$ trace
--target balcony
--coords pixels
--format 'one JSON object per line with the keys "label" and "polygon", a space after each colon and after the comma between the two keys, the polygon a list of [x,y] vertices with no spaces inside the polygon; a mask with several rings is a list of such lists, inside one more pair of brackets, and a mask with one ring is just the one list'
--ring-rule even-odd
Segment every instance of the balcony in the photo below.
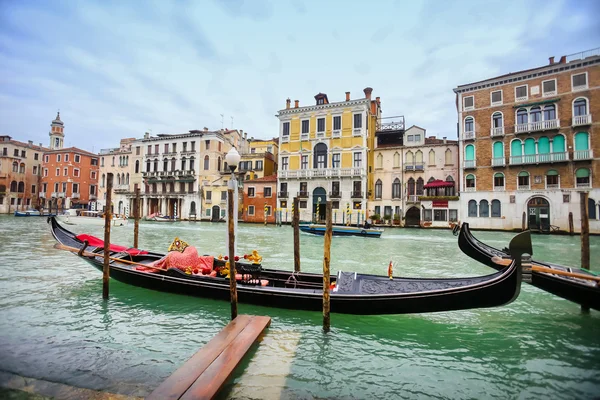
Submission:
{"label": "balcony", "polygon": [[418,203],[419,201],[419,195],[407,195],[407,203]]}
{"label": "balcony", "polygon": [[302,133],[300,137],[300,139],[304,141],[305,140],[309,140],[309,133]]}
{"label": "balcony", "polygon": [[463,166],[464,169],[471,169],[476,168],[476,164],[475,160],[465,160]]}
{"label": "balcony", "polygon": [[591,160],[593,157],[593,151],[591,150],[575,150],[573,154],[574,156],[574,160]]}
{"label": "balcony", "polygon": [[505,134],[504,130],[504,126],[500,127],[491,128],[491,137],[497,137],[502,136]]}
{"label": "balcony", "polygon": [[129,191],[129,185],[127,184],[122,184],[120,185],[116,185],[114,188],[115,192],[125,192]]}
{"label": "balcony", "polygon": [[476,187],[472,186],[474,187],[465,187],[464,192],[476,192]]}
{"label": "balcony", "polygon": [[356,199],[360,199],[364,198],[364,192],[360,191],[352,191],[351,194],[351,198]]}
{"label": "balcony", "polygon": [[80,193],[72,193],[71,198],[74,199],[79,199],[80,197]]}
{"label": "balcony", "polygon": [[475,139],[475,131],[465,131],[463,135],[464,140],[470,140]]}
{"label": "balcony", "polygon": [[492,166],[495,167],[504,167],[505,165],[505,158],[503,157],[500,157],[496,158],[492,158]]}
{"label": "balcony", "polygon": [[587,114],[587,115],[574,116],[573,118],[572,125],[573,127],[580,126],[591,125],[592,123],[592,118],[591,114]]}
{"label": "balcony", "polygon": [[38,197],[41,198],[45,198],[46,196],[46,192],[40,191]]}
{"label": "balcony", "polygon": [[90,194],[89,196],[89,200],[92,201],[98,200],[97,199],[97,195],[93,194]]}
{"label": "balcony", "polygon": [[282,198],[283,200],[283,198],[287,199],[289,195],[289,192],[285,191],[282,191],[278,192],[278,198]]}
{"label": "balcony", "polygon": [[297,197],[300,198],[307,198],[309,197],[309,193],[306,191],[301,191],[297,192]]}
{"label": "balcony", "polygon": [[353,136],[361,136],[362,134],[362,128],[354,128],[353,131]]}
{"label": "balcony", "polygon": [[521,165],[532,164],[547,163],[560,162],[564,162],[569,161],[568,152],[560,152],[558,153],[548,153],[531,155],[511,156],[509,161],[510,165]]}
{"label": "balcony", "polygon": [[290,141],[289,136],[290,135],[283,135],[281,138],[281,142],[284,143],[288,143]]}
{"label": "balcony", "polygon": [[332,133],[332,138],[340,138],[341,136],[341,130],[333,130]]}
{"label": "balcony", "polygon": [[505,186],[494,186],[493,190],[496,191],[505,191]]}
{"label": "balcony", "polygon": [[329,178],[352,177],[363,177],[365,174],[365,168],[331,168],[327,169],[323,168],[324,169],[311,169],[289,170],[283,170],[279,171],[278,176],[281,179],[308,178]]}
{"label": "balcony", "polygon": [[590,182],[589,181],[587,182],[577,182],[576,185],[577,188],[591,188]]}
{"label": "balcony", "polygon": [[548,184],[547,182],[546,187],[546,189],[560,189],[560,184],[556,183],[557,184]]}
{"label": "balcony", "polygon": [[515,134],[541,131],[550,130],[555,130],[560,128],[560,119],[553,119],[551,120],[539,121],[520,124],[515,125]]}
{"label": "balcony", "polygon": [[521,191],[530,190],[530,186],[529,184],[523,185],[519,184],[518,186],[517,184],[517,190]]}
{"label": "balcony", "polygon": [[65,192],[53,192],[52,197],[59,198],[65,198]]}
{"label": "balcony", "polygon": [[405,171],[424,171],[424,167],[425,163],[423,162],[414,162],[412,163],[408,163],[404,164],[404,167]]}
{"label": "balcony", "polygon": [[334,192],[329,192],[329,197],[332,198],[341,198],[341,192],[339,191],[332,191]]}

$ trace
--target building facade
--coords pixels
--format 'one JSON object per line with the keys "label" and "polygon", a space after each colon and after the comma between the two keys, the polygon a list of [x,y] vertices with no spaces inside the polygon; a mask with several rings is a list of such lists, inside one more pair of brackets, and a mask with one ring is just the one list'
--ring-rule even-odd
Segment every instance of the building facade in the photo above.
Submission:
{"label": "building facade", "polygon": [[11,213],[17,210],[24,210],[28,208],[39,208],[41,204],[38,194],[41,187],[42,163],[43,153],[48,150],[40,145],[34,145],[32,141],[25,143],[14,140],[9,136],[0,136],[0,214]]}
{"label": "building facade", "polygon": [[134,163],[132,155],[132,144],[136,138],[121,139],[119,148],[102,149],[99,154],[100,166],[97,210],[104,210],[106,206],[106,193],[107,177],[109,173],[113,173],[113,192],[111,196],[111,209],[113,213],[128,216],[133,216],[133,204],[130,204],[130,196],[140,184],[134,187],[131,182],[134,169]]}
{"label": "building facade", "polygon": [[459,204],[455,186],[458,178],[458,141],[449,141],[444,138],[438,140],[435,136],[427,137],[425,129],[413,125],[404,131],[404,117],[390,117],[396,120],[379,124],[377,131],[377,146],[375,150],[374,189],[374,200],[369,202],[369,209],[373,222],[401,226],[445,227],[458,219]]}
{"label": "building facade", "polygon": [[248,141],[248,151],[241,155],[241,159],[239,167],[239,172],[243,181],[251,180],[277,174],[278,139],[263,140],[250,138]]}
{"label": "building facade", "polygon": [[339,213],[343,223],[347,219],[352,219],[354,224],[359,217],[364,219],[368,200],[373,198],[373,184],[372,177],[369,173],[373,167],[373,153],[376,124],[381,112],[380,99],[371,100],[372,88],[365,88],[363,97],[356,99],[350,99],[350,92],[346,92],[346,99],[340,102],[330,103],[326,94],[320,93],[315,96],[315,104],[301,107],[297,99],[292,109],[289,98],[286,103],[286,108],[278,112],[280,134],[279,135],[278,189],[279,209],[291,210],[294,196],[299,198],[300,220],[323,220],[325,216],[325,207],[319,205],[331,199],[336,217]]}
{"label": "building facade", "polygon": [[502,229],[512,230],[528,227],[535,231],[569,230],[569,213],[573,214],[576,230],[580,227],[580,191],[589,191],[590,232],[600,233],[598,202],[600,198],[599,169],[600,141],[596,138],[600,119],[600,48],[587,52],[561,57],[557,63],[552,56],[547,65],[461,86],[454,89],[457,99],[461,167],[460,180],[462,219],[475,228]]}
{"label": "building facade", "polygon": [[276,223],[277,193],[277,175],[270,175],[265,177],[259,178],[244,182],[243,193],[243,212],[242,219],[244,222],[263,223]]}

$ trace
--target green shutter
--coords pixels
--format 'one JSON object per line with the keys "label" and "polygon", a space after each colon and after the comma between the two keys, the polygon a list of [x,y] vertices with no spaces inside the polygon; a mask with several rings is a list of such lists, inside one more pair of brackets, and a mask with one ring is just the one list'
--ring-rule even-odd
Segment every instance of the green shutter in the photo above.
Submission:
{"label": "green shutter", "polygon": [[518,176],[522,177],[523,176],[529,176],[529,173],[525,171],[520,171],[522,172],[519,172]]}
{"label": "green shutter", "polygon": [[560,135],[558,135],[553,138],[553,153],[564,153],[565,151],[565,141],[564,136]]}
{"label": "green shutter", "polygon": [[520,140],[515,140],[511,142],[511,156],[521,156],[522,154],[522,144]]}
{"label": "green shutter", "polygon": [[472,145],[468,145],[466,146],[465,155],[465,160],[471,161],[469,160],[474,160],[474,146]]}
{"label": "green shutter", "polygon": [[555,176],[559,175],[557,171],[555,170],[550,170],[545,174],[548,176]]}
{"label": "green shutter", "polygon": [[493,157],[496,158],[501,158],[504,156],[503,151],[503,143],[501,142],[495,142],[493,146]]}
{"label": "green shutter", "polygon": [[576,171],[576,177],[578,178],[582,178],[589,177],[590,174],[589,169],[583,168],[581,168]]}
{"label": "green shutter", "polygon": [[575,135],[575,150],[588,150],[588,133],[584,132],[580,132]]}
{"label": "green shutter", "polygon": [[501,173],[495,173],[494,176],[494,178],[499,178],[503,177],[503,174]]}
{"label": "green shutter", "polygon": [[525,155],[534,155],[535,153],[535,141],[533,138],[529,138],[525,140],[525,142],[524,151]]}
{"label": "green shutter", "polygon": [[538,143],[538,153],[541,154],[545,154],[550,153],[550,148],[549,139],[544,136],[539,138]]}

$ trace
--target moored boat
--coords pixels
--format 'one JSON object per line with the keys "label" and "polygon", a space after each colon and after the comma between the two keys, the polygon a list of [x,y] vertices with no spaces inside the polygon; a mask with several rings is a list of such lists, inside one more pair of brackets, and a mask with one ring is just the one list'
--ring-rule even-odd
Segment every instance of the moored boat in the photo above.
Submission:
{"label": "moored boat", "polygon": [[[358,227],[356,226],[348,226],[334,225],[332,228],[332,236],[357,236],[377,238],[381,237],[383,231],[382,229]],[[302,232],[314,234],[323,236],[326,229],[326,225],[322,224],[302,224],[298,226]]]}
{"label": "moored boat", "polygon": [[48,216],[52,216],[56,215],[51,213],[45,214],[35,209],[26,209],[28,210],[20,211],[15,211],[14,216],[17,217],[31,217]]}
{"label": "moored boat", "polygon": [[159,213],[155,213],[150,215],[146,217],[145,218],[146,221],[163,222],[174,222],[177,220],[174,218],[172,218],[168,216],[165,216]]}
{"label": "moored boat", "polygon": [[[95,211],[91,211],[83,209],[71,209],[62,214],[55,217],[62,222],[69,225],[105,225],[105,220],[101,212]],[[128,219],[124,216],[114,214],[112,217],[112,226],[123,226],[128,224]]]}
{"label": "moored boat", "polygon": [[[504,270],[488,275],[475,277],[434,279],[393,277],[339,271],[336,276],[331,277],[333,288],[330,295],[332,312],[354,314],[395,314],[437,312],[499,306],[512,302],[519,295],[521,280],[520,254],[531,253],[530,234],[526,232],[518,235],[511,242],[511,249],[515,259]],[[142,251],[135,249],[115,248],[111,245],[109,270],[112,278],[125,283],[154,290],[226,300],[230,298],[229,278],[219,275],[215,276],[188,274],[176,268],[157,271],[150,272],[141,270],[164,258],[164,254]],[[238,262],[235,267],[242,275],[251,270],[252,279],[240,280],[237,289],[239,302],[275,307],[318,311],[322,311],[322,275],[270,269]],[[98,243],[92,244],[89,236],[84,240],[58,224],[55,218],[49,218],[52,233],[62,248],[73,252],[99,270],[103,269],[103,248]],[[220,268],[219,260],[214,260],[215,269]]]}
{"label": "moored boat", "polygon": [[[547,262],[531,260],[532,270],[530,283],[534,286],[565,299],[590,308],[600,310],[600,278],[587,270],[569,267]],[[470,257],[497,270],[504,268],[506,263],[510,262],[511,257],[507,251],[497,249],[480,241],[472,235],[468,223],[462,223],[458,237],[458,243],[461,250]]]}

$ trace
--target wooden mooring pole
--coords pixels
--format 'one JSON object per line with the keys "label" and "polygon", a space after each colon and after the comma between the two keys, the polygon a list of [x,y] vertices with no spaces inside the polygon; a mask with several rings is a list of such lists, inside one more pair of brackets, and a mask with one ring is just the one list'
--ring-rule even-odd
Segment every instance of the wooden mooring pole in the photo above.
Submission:
{"label": "wooden mooring pole", "polygon": [[573,213],[571,212],[570,211],[568,217],[569,229],[569,233],[572,237],[574,234],[574,226]]}
{"label": "wooden mooring pole", "polygon": [[323,331],[327,333],[330,331],[330,260],[332,236],[332,229],[333,225],[332,220],[332,201],[326,201],[326,228],[324,238],[324,248],[323,271]]}
{"label": "wooden mooring pole", "polygon": [[294,247],[294,271],[299,273],[301,269],[300,260],[300,249],[299,226],[299,202],[297,197],[294,197],[293,202],[293,216],[292,223],[293,227]]}
{"label": "wooden mooring pole", "polygon": [[526,222],[526,215],[527,215],[525,211],[524,211],[522,215],[522,231],[525,231],[527,227]]}
{"label": "wooden mooring pole", "polygon": [[136,188],[135,193],[134,217],[134,242],[133,247],[137,249],[138,248],[139,248],[138,244],[139,230],[140,208],[140,188]]}
{"label": "wooden mooring pole", "polygon": [[109,274],[110,252],[110,232],[112,220],[111,205],[111,198],[113,182],[113,174],[108,172],[107,176],[106,199],[105,221],[104,232],[104,253],[103,276],[103,299],[108,299],[109,295]]}
{"label": "wooden mooring pole", "polygon": [[588,192],[581,192],[580,195],[581,221],[581,268],[586,269],[590,269],[590,255],[589,232],[589,227],[588,204]]}
{"label": "wooden mooring pole", "polygon": [[231,320],[234,320],[237,316],[237,290],[236,281],[235,258],[235,234],[234,215],[235,209],[234,204],[235,188],[228,188],[228,224],[229,240],[228,244],[229,250],[229,270],[230,288],[231,310]]}

